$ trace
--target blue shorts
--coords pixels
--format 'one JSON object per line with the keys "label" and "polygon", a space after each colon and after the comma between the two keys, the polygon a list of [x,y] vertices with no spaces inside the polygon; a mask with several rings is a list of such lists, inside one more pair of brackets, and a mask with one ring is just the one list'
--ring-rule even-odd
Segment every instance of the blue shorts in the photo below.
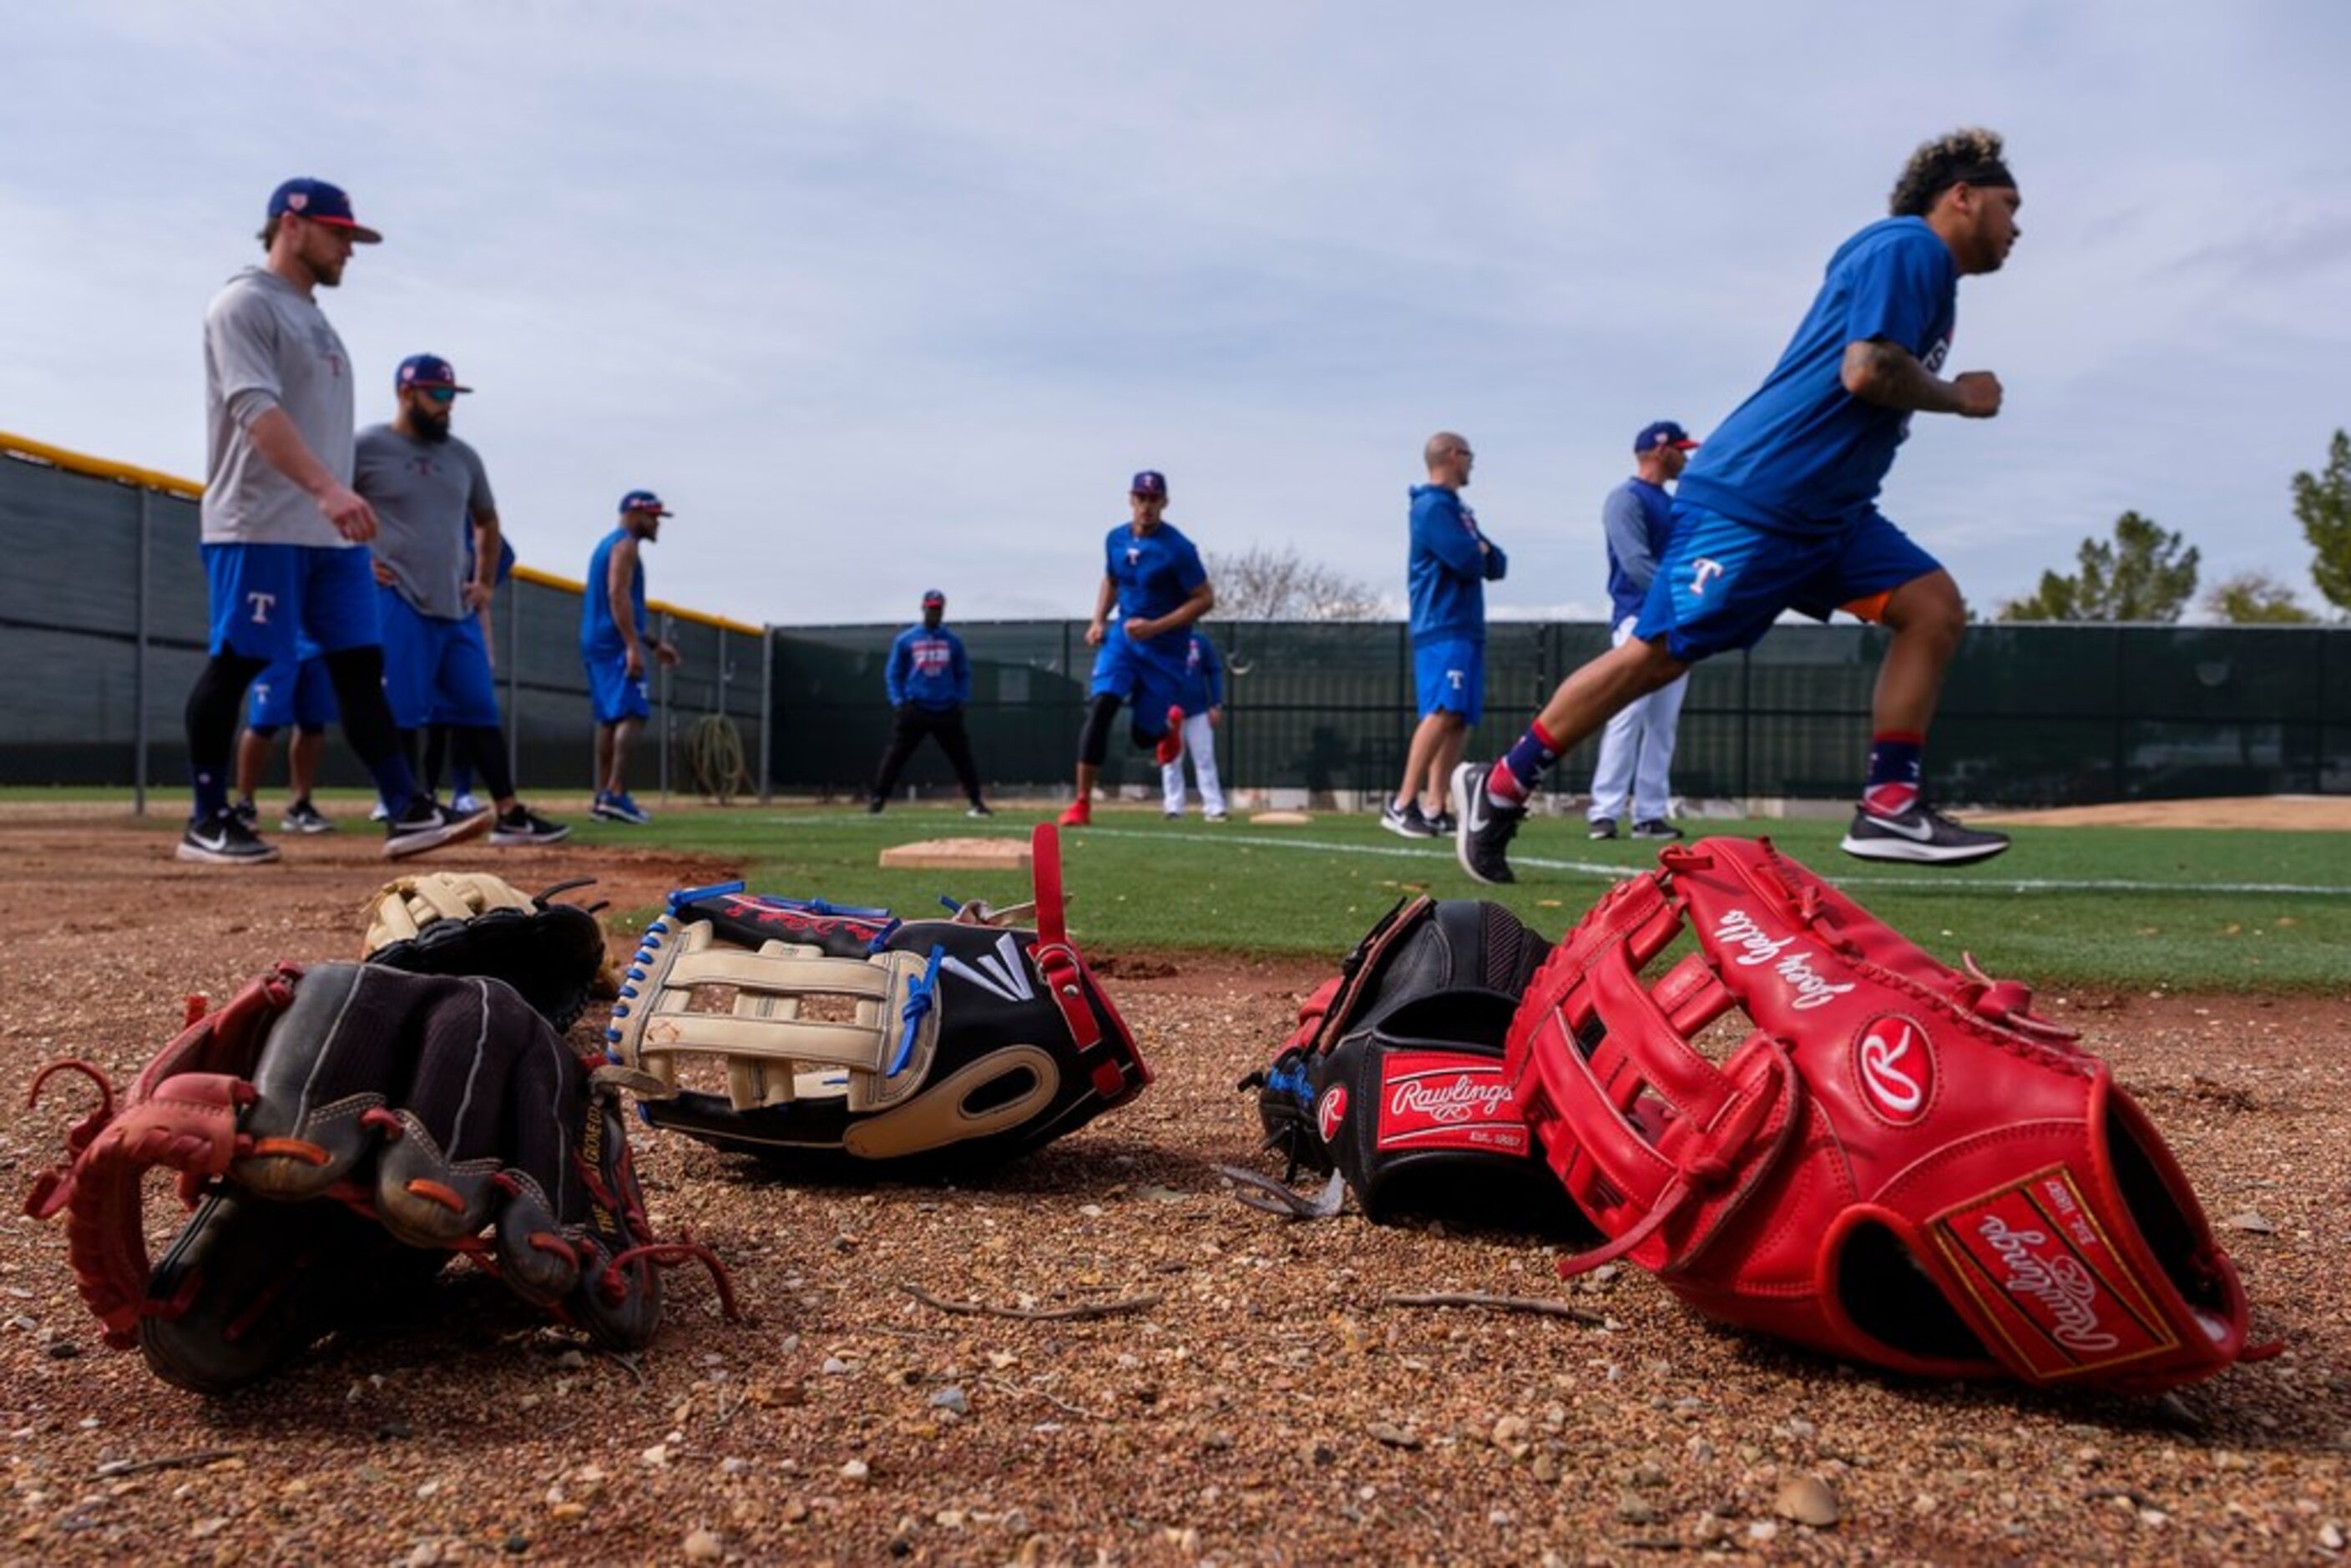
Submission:
{"label": "blue shorts", "polygon": [[[365,549],[266,544],[206,543],[200,548],[210,588],[210,653],[229,653],[270,663],[295,660],[308,651],[329,653],[381,643],[371,554]],[[315,648],[307,651],[297,644],[304,636]]]}
{"label": "blue shorts", "polygon": [[1419,717],[1425,719],[1440,711],[1460,715],[1472,727],[1482,717],[1484,644],[1481,639],[1444,638],[1413,643]]}
{"label": "blue shorts", "polygon": [[1646,641],[1663,635],[1674,658],[1689,663],[1755,644],[1786,609],[1824,621],[1837,609],[1847,608],[1940,570],[1940,564],[1874,508],[1844,528],[1813,537],[1759,528],[1706,508],[1676,501],[1674,529],[1632,634]]}
{"label": "blue shorts", "polygon": [[583,646],[582,653],[589,677],[596,722],[608,725],[625,719],[648,719],[651,712],[648,678],[642,676],[632,681],[626,674],[625,649],[601,650]]}
{"label": "blue shorts", "polygon": [[1130,706],[1130,727],[1134,733],[1155,739],[1167,732],[1167,710],[1180,706],[1189,674],[1181,660],[1163,661],[1127,638],[1114,624],[1098,651],[1090,685],[1090,697],[1112,695]]}
{"label": "blue shorts", "polygon": [[[471,614],[455,622],[457,629],[452,635],[455,641],[464,643],[478,653],[483,669],[486,674],[492,692],[492,705],[495,709],[495,673],[478,619]],[[456,716],[467,710],[465,706],[452,701],[436,690],[430,723],[435,725],[460,725],[469,723],[467,719]]]}
{"label": "blue shorts", "polygon": [[256,732],[273,732],[291,724],[306,731],[321,729],[337,722],[339,716],[331,678],[323,659],[314,655],[295,661],[281,661],[268,665],[248,688],[246,725]]}
{"label": "blue shorts", "polygon": [[421,728],[433,721],[470,727],[496,727],[499,719],[488,662],[478,635],[469,640],[462,632],[475,624],[470,616],[445,620],[424,615],[414,609],[393,587],[378,588],[383,635],[384,690],[395,724],[404,729]]}

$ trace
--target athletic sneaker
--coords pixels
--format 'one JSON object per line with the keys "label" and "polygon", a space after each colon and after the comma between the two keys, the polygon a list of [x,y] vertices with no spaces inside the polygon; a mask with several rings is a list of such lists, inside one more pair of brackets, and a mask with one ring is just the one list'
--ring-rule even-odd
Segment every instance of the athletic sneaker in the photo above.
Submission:
{"label": "athletic sneaker", "polygon": [[1204,821],[1213,824],[1226,823],[1229,819],[1226,812],[1204,812],[1203,817]]}
{"label": "athletic sneaker", "polygon": [[1405,838],[1422,839],[1437,837],[1437,829],[1422,813],[1416,799],[1399,808],[1392,800],[1383,809],[1380,824],[1385,830]]}
{"label": "athletic sneaker", "polygon": [[454,794],[448,809],[455,815],[471,815],[486,809],[484,803],[470,790],[460,790]]}
{"label": "athletic sneaker", "polygon": [[402,859],[481,834],[491,826],[491,814],[486,811],[458,818],[429,799],[420,796],[399,816],[387,821],[382,859]]}
{"label": "athletic sneaker", "polygon": [[1508,884],[1516,881],[1507,858],[1508,846],[1526,816],[1524,806],[1511,807],[1493,800],[1487,789],[1490,766],[1465,763],[1457,766],[1450,782],[1450,802],[1459,822],[1456,837],[1458,859],[1465,871],[1475,880],[1491,884]]}
{"label": "athletic sneaker", "polygon": [[287,809],[280,825],[282,831],[313,835],[337,831],[334,822],[319,810],[308,797],[294,801]]}
{"label": "athletic sneaker", "polygon": [[1630,836],[1636,840],[1649,840],[1653,841],[1677,840],[1685,836],[1683,831],[1670,822],[1658,819],[1639,820],[1633,823]]}
{"label": "athletic sneaker", "polygon": [[[885,800],[878,796],[869,798],[866,808],[869,814],[880,814],[885,810]],[[600,796],[600,801],[604,798]]]}
{"label": "athletic sneaker", "polygon": [[222,810],[203,822],[190,821],[176,852],[179,860],[214,864],[250,865],[278,861],[280,850],[262,840],[231,810]]}
{"label": "athletic sneaker", "polygon": [[642,826],[650,824],[652,817],[635,803],[631,796],[626,791],[616,793],[600,793],[590,810],[591,815],[604,820]]}
{"label": "athletic sneaker", "polygon": [[1181,820],[1183,813],[1178,810],[1167,810],[1163,813],[1167,821],[1176,821]]}
{"label": "athletic sneaker", "polygon": [[1081,799],[1075,801],[1060,814],[1057,820],[1059,825],[1064,827],[1078,827],[1090,826],[1092,821],[1091,804],[1089,800]]}
{"label": "athletic sneaker", "polygon": [[1589,822],[1588,838],[1593,841],[1614,841],[1619,837],[1616,821],[1613,819],[1593,819]]}
{"label": "athletic sneaker", "polygon": [[1164,768],[1178,761],[1183,758],[1185,750],[1182,730],[1184,712],[1180,707],[1171,706],[1166,714],[1167,729],[1158,742],[1155,753],[1156,762]]}
{"label": "athletic sneaker", "polygon": [[980,801],[973,801],[967,810],[966,816],[976,819],[988,818],[994,815],[991,808]]}
{"label": "athletic sneaker", "polygon": [[379,798],[371,809],[368,819],[371,821],[380,823],[389,821],[390,814],[388,809]]}
{"label": "athletic sneaker", "polygon": [[[497,818],[490,832],[488,842],[495,847],[514,847],[551,844],[568,837],[571,830],[568,826],[545,819],[517,803],[511,810]],[[453,800],[452,810],[456,808]]]}
{"label": "athletic sneaker", "polygon": [[1847,853],[1865,859],[1943,864],[1964,864],[1991,858],[2010,848],[2010,840],[2001,833],[1966,829],[1919,800],[1899,815],[1881,816],[1860,807],[1840,847]]}
{"label": "athletic sneaker", "polygon": [[258,808],[251,798],[245,798],[233,802],[229,808],[230,812],[242,823],[248,831],[258,832]]}
{"label": "athletic sneaker", "polygon": [[1425,819],[1436,836],[1442,838],[1452,837],[1458,831],[1458,820],[1450,810],[1441,810],[1435,816]]}

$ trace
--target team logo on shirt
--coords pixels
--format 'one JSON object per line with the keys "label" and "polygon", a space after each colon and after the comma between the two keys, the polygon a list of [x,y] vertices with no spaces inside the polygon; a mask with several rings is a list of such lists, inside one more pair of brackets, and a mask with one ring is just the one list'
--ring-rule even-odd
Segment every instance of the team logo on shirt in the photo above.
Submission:
{"label": "team logo on shirt", "polygon": [[1693,563],[1690,591],[1695,597],[1703,597],[1710,581],[1724,575],[1725,570],[1721,563],[1709,558],[1699,558]]}
{"label": "team logo on shirt", "polygon": [[1938,373],[1948,357],[1951,343],[1949,336],[1945,336],[1930,346],[1921,359],[1922,365],[1930,373]]}
{"label": "team logo on shirt", "polygon": [[925,639],[914,642],[910,648],[912,662],[916,671],[926,675],[935,675],[946,672],[951,665],[951,650],[944,641]]}
{"label": "team logo on shirt", "polygon": [[246,594],[252,610],[251,621],[254,625],[268,625],[268,615],[278,597],[273,593],[255,591]]}
{"label": "team logo on shirt", "polygon": [[1139,564],[1142,553],[1138,547],[1129,546],[1125,553],[1126,563],[1130,566],[1134,566]]}

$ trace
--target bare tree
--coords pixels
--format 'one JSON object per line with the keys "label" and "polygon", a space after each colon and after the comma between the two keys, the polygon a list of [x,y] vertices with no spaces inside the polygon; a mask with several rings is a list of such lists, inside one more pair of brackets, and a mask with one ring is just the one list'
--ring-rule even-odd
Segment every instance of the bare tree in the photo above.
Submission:
{"label": "bare tree", "polygon": [[1367,621],[1385,618],[1389,612],[1384,601],[1370,587],[1330,567],[1305,559],[1293,546],[1253,546],[1236,554],[1211,554],[1205,560],[1217,599],[1210,618],[1222,621]]}

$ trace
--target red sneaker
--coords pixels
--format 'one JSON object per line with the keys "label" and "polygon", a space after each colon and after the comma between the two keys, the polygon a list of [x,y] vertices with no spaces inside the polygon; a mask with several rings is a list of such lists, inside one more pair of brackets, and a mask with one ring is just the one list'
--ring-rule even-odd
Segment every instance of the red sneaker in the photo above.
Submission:
{"label": "red sneaker", "polygon": [[1059,825],[1064,827],[1081,827],[1091,825],[1092,819],[1090,800],[1081,799],[1075,801],[1062,811],[1057,820]]}
{"label": "red sneaker", "polygon": [[1179,761],[1183,758],[1185,750],[1182,730],[1185,716],[1180,706],[1171,706],[1166,714],[1167,730],[1158,743],[1155,751],[1155,760],[1163,768]]}

